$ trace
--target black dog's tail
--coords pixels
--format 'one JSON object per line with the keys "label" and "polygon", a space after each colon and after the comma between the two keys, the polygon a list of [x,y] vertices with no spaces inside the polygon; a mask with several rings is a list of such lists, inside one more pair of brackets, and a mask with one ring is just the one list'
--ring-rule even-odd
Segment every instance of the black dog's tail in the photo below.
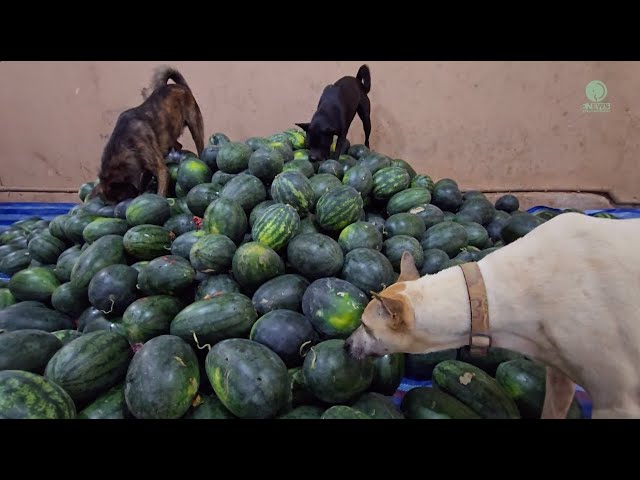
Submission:
{"label": "black dog's tail", "polygon": [[369,94],[371,87],[371,79],[369,67],[366,65],[362,65],[359,69],[356,76],[357,79],[362,82],[362,86],[365,94]]}
{"label": "black dog's tail", "polygon": [[166,66],[160,66],[154,72],[151,82],[150,87],[142,90],[142,95],[145,100],[150,93],[166,84],[169,80],[173,80],[176,84],[184,87],[190,91],[190,88],[182,74],[177,69]]}

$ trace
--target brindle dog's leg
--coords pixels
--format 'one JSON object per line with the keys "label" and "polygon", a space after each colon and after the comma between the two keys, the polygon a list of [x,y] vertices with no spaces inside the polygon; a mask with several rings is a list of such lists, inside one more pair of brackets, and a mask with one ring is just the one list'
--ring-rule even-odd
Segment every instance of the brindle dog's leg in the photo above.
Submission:
{"label": "brindle dog's leg", "polygon": [[158,182],[158,188],[157,193],[163,197],[167,197],[168,190],[169,174],[163,156],[158,149],[153,146],[146,146],[141,153],[141,158],[143,161],[144,168],[153,175],[155,176]]}

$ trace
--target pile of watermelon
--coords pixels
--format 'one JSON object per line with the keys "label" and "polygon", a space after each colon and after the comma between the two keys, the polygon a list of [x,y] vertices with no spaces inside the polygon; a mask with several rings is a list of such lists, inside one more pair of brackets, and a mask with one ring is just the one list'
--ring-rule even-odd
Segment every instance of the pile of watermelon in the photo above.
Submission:
{"label": "pile of watermelon", "polygon": [[[264,138],[255,137],[236,143],[223,134],[213,134],[200,157],[189,151],[172,152],[166,159],[171,176],[170,198],[156,196],[154,183],[141,196],[113,205],[87,198],[95,183],[83,184],[78,192],[82,203],[50,222],[35,217],[19,221],[0,235],[0,271],[11,279],[0,286],[0,418],[401,418],[486,416],[520,418],[512,382],[456,357],[444,359],[433,371],[438,393],[410,395],[411,407],[396,408],[391,399],[405,373],[406,362],[420,357],[396,353],[379,359],[355,360],[344,351],[344,340],[359,326],[361,314],[372,296],[397,280],[401,253],[410,251],[422,276],[478,259],[521,237],[557,213],[545,210],[535,215],[520,211],[517,198],[506,194],[493,204],[479,191],[462,192],[454,179],[432,180],[428,175],[416,173],[410,164],[354,144],[337,160],[310,162],[303,131],[291,130]],[[474,394],[459,392],[461,370],[475,369]]]}

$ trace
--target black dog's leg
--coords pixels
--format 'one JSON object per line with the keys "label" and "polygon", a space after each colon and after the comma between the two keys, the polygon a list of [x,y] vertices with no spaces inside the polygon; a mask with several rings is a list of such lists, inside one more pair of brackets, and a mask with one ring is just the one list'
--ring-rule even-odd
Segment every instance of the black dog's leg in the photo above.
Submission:
{"label": "black dog's leg", "polygon": [[360,103],[357,109],[357,113],[362,121],[365,134],[365,146],[369,149],[369,139],[371,130],[370,113],[370,102],[367,96],[363,95],[361,99]]}
{"label": "black dog's leg", "polygon": [[342,134],[344,135],[339,136],[336,143],[336,147],[335,150],[333,154],[334,160],[336,160],[342,155],[346,153],[346,135]]}

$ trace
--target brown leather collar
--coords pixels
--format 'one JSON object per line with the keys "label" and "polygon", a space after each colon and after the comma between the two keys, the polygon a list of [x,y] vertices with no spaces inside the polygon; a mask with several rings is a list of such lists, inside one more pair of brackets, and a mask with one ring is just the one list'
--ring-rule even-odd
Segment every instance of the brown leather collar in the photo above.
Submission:
{"label": "brown leather collar", "polygon": [[491,345],[491,340],[489,322],[488,302],[485,286],[481,272],[476,262],[471,262],[459,265],[464,276],[468,292],[471,312],[471,325],[469,342],[470,350],[470,354],[478,356],[486,356]]}

